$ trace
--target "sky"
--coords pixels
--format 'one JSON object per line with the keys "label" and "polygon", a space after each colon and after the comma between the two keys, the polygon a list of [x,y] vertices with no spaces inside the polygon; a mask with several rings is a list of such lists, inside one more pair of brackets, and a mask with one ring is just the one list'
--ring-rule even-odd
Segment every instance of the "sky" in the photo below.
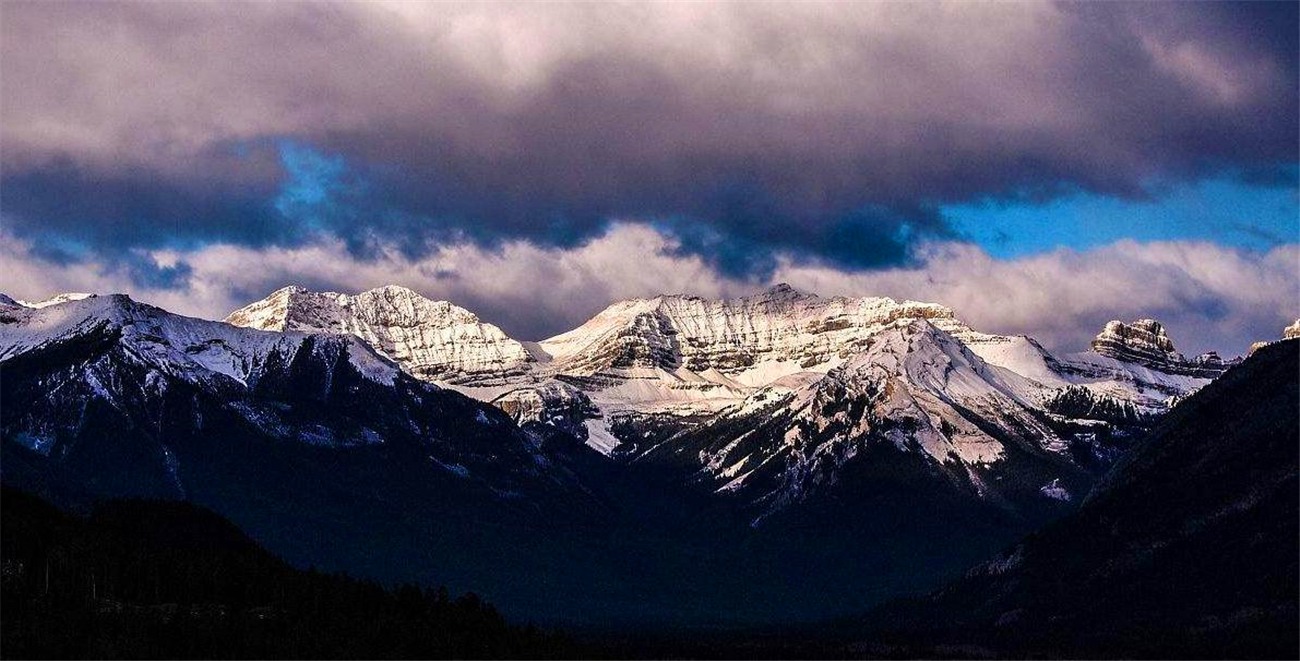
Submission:
{"label": "sky", "polygon": [[981,331],[1031,334],[1053,348],[1078,350],[1111,318],[1159,317],[1183,352],[1239,353],[1300,316],[1300,96],[1296,3],[1050,3],[1046,2],[862,3],[327,3],[19,2],[0,9],[0,291],[33,301],[61,291],[121,291],[180,313],[217,318],[288,283],[347,292],[394,282],[463,305],[517,337],[534,340],[569,329],[615,299],[669,292],[736,297],[782,280],[824,295],[883,295],[944,303]]}

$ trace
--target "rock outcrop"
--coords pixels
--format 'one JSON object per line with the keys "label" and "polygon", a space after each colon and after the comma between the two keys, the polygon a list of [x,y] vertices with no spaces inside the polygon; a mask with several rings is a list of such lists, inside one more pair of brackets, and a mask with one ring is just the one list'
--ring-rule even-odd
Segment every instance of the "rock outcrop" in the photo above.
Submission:
{"label": "rock outcrop", "polygon": [[1140,319],[1129,323],[1116,320],[1108,322],[1100,334],[1092,341],[1091,346],[1096,353],[1125,362],[1137,364],[1167,373],[1205,378],[1215,378],[1228,367],[1216,353],[1211,352],[1189,359],[1177,351],[1161,323],[1152,319]]}

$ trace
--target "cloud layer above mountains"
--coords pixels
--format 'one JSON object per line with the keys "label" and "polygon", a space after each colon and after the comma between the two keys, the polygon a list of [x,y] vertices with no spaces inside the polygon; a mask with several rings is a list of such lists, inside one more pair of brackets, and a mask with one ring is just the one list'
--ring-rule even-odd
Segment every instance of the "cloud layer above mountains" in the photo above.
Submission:
{"label": "cloud layer above mountains", "polygon": [[[961,239],[942,211],[945,205],[994,200],[1034,202],[1077,191],[1129,198],[1150,195],[1164,184],[1214,175],[1293,185],[1297,138],[1296,5],[1289,3],[793,3],[514,3],[22,3],[6,4],[0,46],[1,182],[5,229],[45,260],[126,270],[137,286],[184,285],[187,274],[205,272],[199,256],[248,250],[275,256],[334,250],[362,267],[423,257],[498,248],[582,255],[589,240],[603,246],[610,219],[632,219],[666,237],[681,259],[697,258],[727,279],[767,280],[798,263],[850,271],[921,264],[917,247]],[[160,269],[137,256],[157,250],[175,250],[185,261]]]}
{"label": "cloud layer above mountains", "polygon": [[[572,328],[614,300],[674,292],[721,298],[750,294],[764,286],[719,273],[698,256],[681,253],[677,240],[641,225],[618,224],[601,237],[577,248],[546,248],[515,240],[494,251],[469,245],[442,248],[423,258],[409,258],[396,248],[382,248],[370,259],[355,258],[341,241],[294,248],[253,248],[218,244],[185,253],[164,250],[136,255],[162,273],[182,262],[190,269],[184,288],[136,284],[124,266],[95,262],[60,267],[43,259],[24,241],[0,234],[0,266],[9,295],[34,301],[60,291],[124,292],[172,311],[215,319],[282,286],[294,283],[321,290],[352,291],[398,283],[430,296],[461,304],[520,339],[537,339]],[[783,281],[821,295],[882,295],[944,303],[975,328],[990,332],[1029,334],[1057,350],[1080,351],[1107,320],[1153,316],[1165,322],[1177,346],[1188,355],[1212,349],[1230,355],[1243,353],[1254,340],[1279,338],[1283,327],[1300,315],[1300,246],[1292,244],[1264,252],[1234,250],[1208,243],[1181,242],[1137,243],[1126,241],[1086,251],[1062,250],[1011,260],[995,260],[973,244],[941,243],[925,247],[925,266],[848,273],[836,268],[801,265],[782,259],[768,283]]]}

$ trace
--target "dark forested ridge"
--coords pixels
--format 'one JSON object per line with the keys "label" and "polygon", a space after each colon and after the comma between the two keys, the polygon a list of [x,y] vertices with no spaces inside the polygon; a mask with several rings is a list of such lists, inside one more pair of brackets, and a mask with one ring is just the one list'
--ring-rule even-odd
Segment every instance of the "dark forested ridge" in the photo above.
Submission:
{"label": "dark forested ridge", "polygon": [[575,656],[576,650],[563,636],[509,624],[490,606],[471,594],[452,599],[445,592],[406,586],[394,590],[343,576],[293,569],[261,548],[225,519],[187,503],[134,500],[107,502],[86,518],[68,514],[26,493],[5,487],[0,502],[3,515],[0,653],[5,658],[478,658]]}
{"label": "dark forested ridge", "polygon": [[935,595],[881,608],[845,629],[856,630],[861,650],[892,650],[888,654],[1068,657],[1187,658],[1296,658],[1300,653],[1300,570],[1300,340],[1270,344],[1173,409],[1096,488],[1078,512],[1041,530]]}

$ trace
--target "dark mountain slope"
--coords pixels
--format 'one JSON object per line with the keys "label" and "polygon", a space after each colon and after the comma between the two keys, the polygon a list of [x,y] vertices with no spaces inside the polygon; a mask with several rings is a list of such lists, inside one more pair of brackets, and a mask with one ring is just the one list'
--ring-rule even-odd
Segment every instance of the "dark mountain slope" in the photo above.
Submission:
{"label": "dark mountain slope", "polygon": [[869,619],[873,641],[887,640],[932,653],[939,644],[967,645],[1000,655],[1167,657],[1296,657],[1300,653],[1297,596],[1300,592],[1297,479],[1300,441],[1300,341],[1288,341],[1266,346],[1212,384],[1177,406],[1090,496],[1078,512],[1036,534],[934,596],[877,610]]}
{"label": "dark mountain slope", "polygon": [[295,570],[253,543],[234,525],[210,512],[182,502],[132,500],[108,502],[87,518],[68,515],[25,493],[5,488],[0,503],[5,529],[0,555],[4,625],[0,630],[0,650],[5,658],[457,658],[573,656],[576,650],[561,638],[509,625],[490,607],[472,595],[451,601],[444,592],[405,587],[394,591],[342,576]]}
{"label": "dark mountain slope", "polygon": [[102,499],[128,497],[185,500],[221,514],[295,567],[315,565],[386,581],[417,581],[491,593],[516,612],[542,612],[557,589],[547,583],[561,538],[550,531],[604,521],[603,509],[555,454],[544,451],[501,410],[407,376],[352,338],[263,332],[182,317],[117,296],[93,298],[39,310],[11,308],[0,315],[0,436],[3,448],[0,477],[5,485],[39,494],[62,507],[84,511]]}

